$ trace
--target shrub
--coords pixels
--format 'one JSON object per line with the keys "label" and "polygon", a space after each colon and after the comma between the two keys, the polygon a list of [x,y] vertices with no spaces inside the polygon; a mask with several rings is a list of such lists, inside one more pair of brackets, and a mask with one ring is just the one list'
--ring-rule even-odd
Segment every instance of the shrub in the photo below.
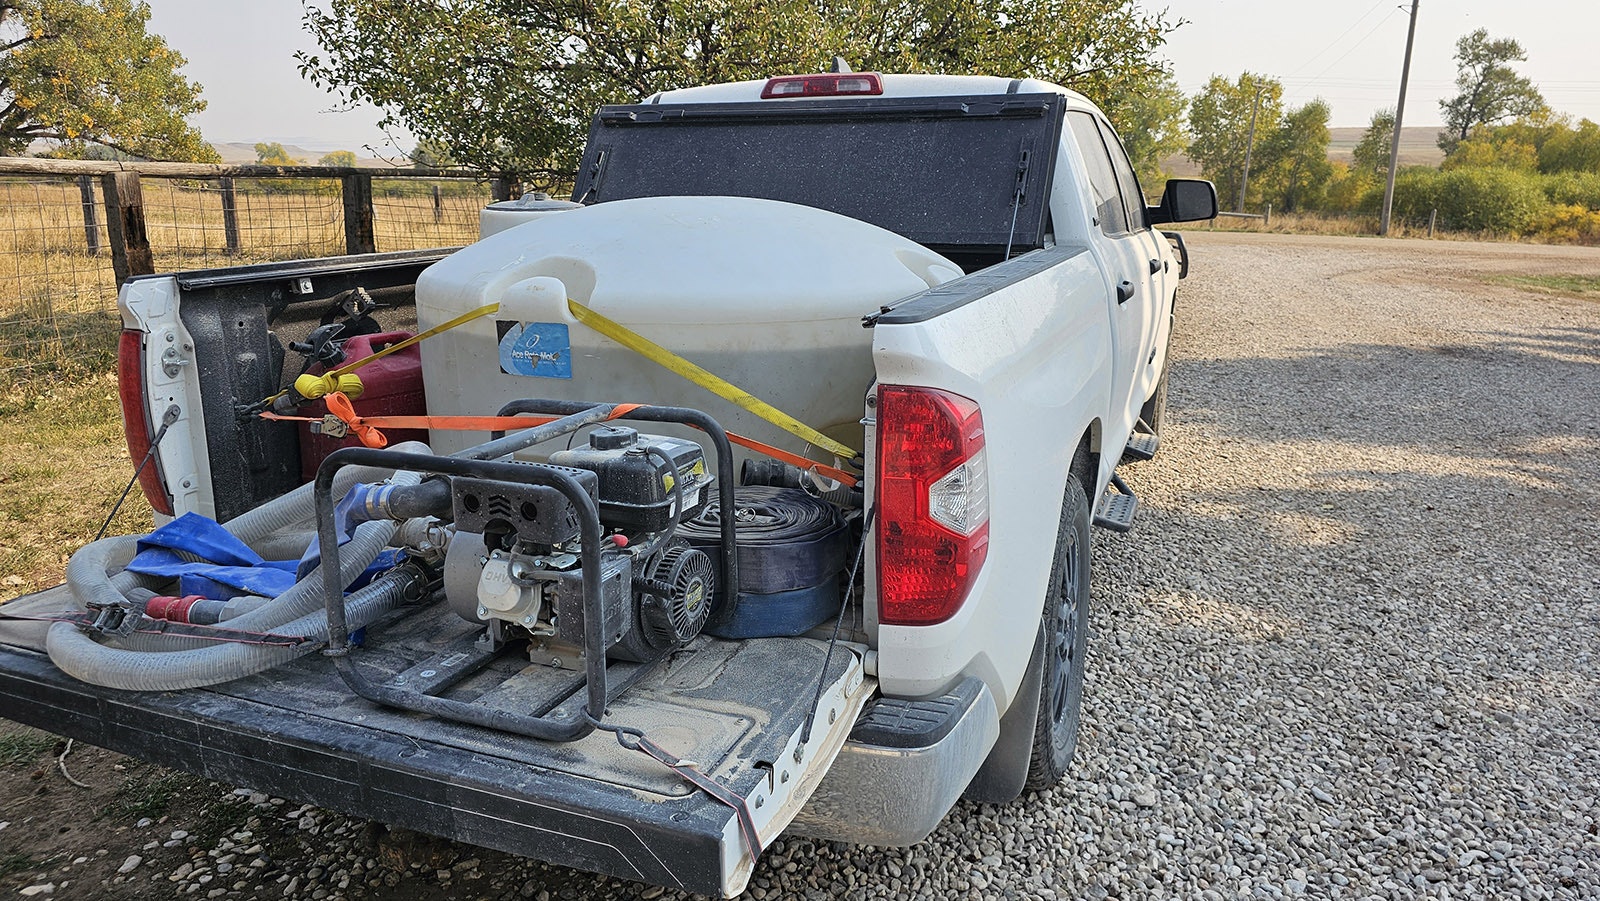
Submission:
{"label": "shrub", "polygon": [[1555,205],[1547,208],[1536,220],[1535,232],[1539,238],[1552,242],[1567,243],[1600,244],[1600,211],[1592,210],[1580,205]]}
{"label": "shrub", "polygon": [[1397,178],[1395,208],[1400,217],[1410,220],[1426,220],[1431,210],[1438,209],[1440,227],[1453,230],[1521,235],[1530,231],[1549,204],[1539,178],[1532,174],[1497,168],[1461,168],[1443,172],[1414,169],[1403,171]]}
{"label": "shrub", "polygon": [[1563,206],[1578,206],[1590,211],[1600,211],[1600,172],[1564,172],[1543,177],[1544,192],[1552,204]]}
{"label": "shrub", "polygon": [[[1437,208],[1437,184],[1441,175],[1439,170],[1428,167],[1413,166],[1401,169],[1396,176],[1393,212],[1401,220],[1425,222],[1433,209]],[[1384,187],[1382,181],[1375,183],[1362,197],[1361,210],[1369,214],[1377,214],[1381,209]]]}

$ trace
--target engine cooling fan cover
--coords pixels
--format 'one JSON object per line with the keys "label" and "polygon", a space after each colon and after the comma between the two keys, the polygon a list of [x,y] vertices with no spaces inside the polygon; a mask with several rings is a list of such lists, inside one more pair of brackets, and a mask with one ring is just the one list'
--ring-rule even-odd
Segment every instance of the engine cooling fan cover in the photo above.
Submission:
{"label": "engine cooling fan cover", "polygon": [[707,621],[713,604],[716,578],[713,562],[708,555],[685,544],[677,544],[663,552],[649,571],[648,579],[666,592],[647,591],[641,599],[640,612],[642,629],[646,639],[652,646],[663,650],[687,643],[699,634]]}

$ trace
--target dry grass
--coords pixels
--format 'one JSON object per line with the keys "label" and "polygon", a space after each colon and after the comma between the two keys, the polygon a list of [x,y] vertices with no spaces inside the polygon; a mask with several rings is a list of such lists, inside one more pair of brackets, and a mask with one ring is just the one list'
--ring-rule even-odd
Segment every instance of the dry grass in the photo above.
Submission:
{"label": "dry grass", "polygon": [[[68,377],[40,378],[15,382],[0,396],[0,600],[59,583],[69,555],[93,537],[132,472],[123,438],[114,374],[77,371]],[[136,489],[110,527],[111,535],[147,530],[152,526],[150,510]]]}
{"label": "dry grass", "polygon": [[[97,354],[117,328],[114,275],[106,237],[103,198],[95,184],[92,213],[101,251],[90,252],[82,195],[75,179],[0,178],[0,375],[26,369],[36,373],[73,369],[79,353]],[[239,252],[230,253],[223,216],[223,193],[219,182],[142,178],[146,230],[158,272],[343,254],[346,250],[340,184],[332,179],[237,180],[235,191]],[[478,210],[489,200],[488,185],[443,182],[436,207],[431,184],[399,179],[379,179],[374,182],[375,238],[380,251],[459,245],[476,238]]]}
{"label": "dry grass", "polygon": [[[123,438],[114,374],[115,337],[120,327],[110,252],[89,253],[82,199],[75,179],[0,179],[0,601],[59,583],[68,556],[93,536],[132,473]],[[341,196],[336,180],[236,182],[239,254],[228,253],[219,183],[142,178],[147,232],[158,272],[341,254],[345,246]],[[477,237],[477,212],[489,199],[488,186],[445,183],[436,209],[431,185],[380,179],[374,183],[375,234],[380,251],[464,244]],[[110,528],[112,535],[147,530],[152,526],[148,507],[136,487]],[[106,247],[104,201],[95,185],[95,217],[102,248]]]}
{"label": "dry grass", "polygon": [[[1289,213],[1274,212],[1269,223],[1259,218],[1251,219],[1224,215],[1202,228],[1206,230],[1332,236],[1378,236],[1379,217],[1354,214]],[[1433,237],[1439,240],[1540,243],[1535,239],[1501,234],[1436,230]],[[1390,236],[1398,238],[1428,238],[1427,222],[1410,223],[1397,219],[1391,222]]]}

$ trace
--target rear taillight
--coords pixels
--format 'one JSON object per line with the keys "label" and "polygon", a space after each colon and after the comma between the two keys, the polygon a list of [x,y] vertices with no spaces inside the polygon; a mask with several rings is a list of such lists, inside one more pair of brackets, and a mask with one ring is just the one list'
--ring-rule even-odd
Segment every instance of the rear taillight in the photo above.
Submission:
{"label": "rear taillight", "polygon": [[[144,333],[135,329],[124,329],[120,336],[118,350],[118,389],[128,453],[136,467],[143,461],[150,450],[152,431],[144,384]],[[168,516],[173,515],[173,507],[165,489],[158,461],[152,460],[140,473],[139,482],[146,499],[154,510]]]}
{"label": "rear taillight", "polygon": [[989,535],[988,491],[983,421],[978,405],[970,399],[935,389],[885,385],[879,389],[877,424],[877,569],[881,623],[897,625],[927,625],[946,621],[960,609],[986,557]]}
{"label": "rear taillight", "polygon": [[825,73],[774,77],[767,81],[761,94],[762,99],[860,95],[858,96],[882,95],[883,89],[881,77],[876,73]]}

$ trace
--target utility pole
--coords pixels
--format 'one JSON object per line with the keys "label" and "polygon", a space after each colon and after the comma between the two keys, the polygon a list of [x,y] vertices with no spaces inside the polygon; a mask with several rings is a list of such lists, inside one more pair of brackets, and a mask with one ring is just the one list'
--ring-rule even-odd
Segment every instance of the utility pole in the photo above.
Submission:
{"label": "utility pole", "polygon": [[1246,196],[1253,148],[1253,143],[1256,131],[1257,115],[1259,111],[1260,100],[1265,87],[1257,87],[1253,105],[1247,141],[1247,147],[1238,199],[1236,212],[1241,213],[1245,211]]}
{"label": "utility pole", "polygon": [[1408,33],[1398,100],[1396,110],[1380,225],[1380,236],[1388,236],[1390,229],[1392,208],[1404,110],[1407,92],[1417,18],[1420,0],[1412,0]]}

